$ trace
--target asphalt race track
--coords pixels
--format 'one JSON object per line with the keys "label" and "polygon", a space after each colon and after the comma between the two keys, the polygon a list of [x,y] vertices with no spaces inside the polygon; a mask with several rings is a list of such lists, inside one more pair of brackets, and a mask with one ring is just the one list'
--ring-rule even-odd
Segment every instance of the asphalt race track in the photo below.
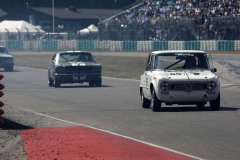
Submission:
{"label": "asphalt race track", "polygon": [[164,106],[161,112],[155,113],[150,109],[142,109],[140,104],[139,87],[139,80],[130,80],[110,78],[103,78],[103,87],[89,87],[88,84],[70,84],[64,85],[60,88],[49,88],[47,82],[47,71],[20,67],[15,67],[15,72],[3,72],[5,77],[3,81],[6,87],[4,99],[8,105],[32,112],[32,114],[40,113],[47,116],[52,117],[70,122],[74,122],[69,126],[75,126],[72,124],[81,124],[104,130],[152,144],[165,147],[182,153],[206,159],[238,160],[240,156],[240,101],[239,97],[240,93],[240,56],[232,55],[214,55],[214,64],[218,70],[218,74],[221,79],[221,107],[220,111],[211,111],[208,105],[202,110],[198,110],[195,106]]}

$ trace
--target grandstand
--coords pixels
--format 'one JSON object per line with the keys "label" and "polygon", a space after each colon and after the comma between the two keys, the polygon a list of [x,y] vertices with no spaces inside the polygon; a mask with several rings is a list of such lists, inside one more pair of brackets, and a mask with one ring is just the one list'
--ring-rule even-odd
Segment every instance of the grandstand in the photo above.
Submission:
{"label": "grandstand", "polygon": [[113,16],[99,22],[99,36],[100,40],[128,40],[135,41],[144,40],[156,40],[179,41],[208,40],[240,40],[240,0],[144,0],[132,7],[125,10],[125,11]]}

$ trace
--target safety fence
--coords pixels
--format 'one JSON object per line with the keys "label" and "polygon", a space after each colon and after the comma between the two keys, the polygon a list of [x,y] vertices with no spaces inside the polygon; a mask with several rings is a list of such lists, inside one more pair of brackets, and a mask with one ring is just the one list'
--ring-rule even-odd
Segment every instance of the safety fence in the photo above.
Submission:
{"label": "safety fence", "polygon": [[16,51],[50,51],[73,50],[85,50],[108,51],[144,51],[167,50],[193,50],[216,51],[233,51],[240,50],[240,40],[234,40],[230,41],[224,40],[218,41],[214,40],[204,41],[109,41],[87,40],[80,41],[78,40],[69,40],[65,41],[61,40],[46,40],[30,41],[14,40],[4,41],[0,41],[0,46],[6,46],[9,50]]}

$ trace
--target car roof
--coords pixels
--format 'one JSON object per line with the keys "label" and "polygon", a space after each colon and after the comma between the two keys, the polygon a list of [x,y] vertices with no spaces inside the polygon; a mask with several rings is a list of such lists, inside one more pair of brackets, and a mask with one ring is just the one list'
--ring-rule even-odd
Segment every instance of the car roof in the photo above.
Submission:
{"label": "car roof", "polygon": [[174,53],[195,53],[193,54],[197,53],[201,53],[200,54],[206,53],[206,52],[198,50],[168,50],[164,51],[154,51],[150,53],[153,54],[159,54]]}
{"label": "car roof", "polygon": [[90,52],[86,51],[80,51],[76,50],[78,51],[63,51],[58,53],[58,54],[65,53],[88,53],[92,54]]}

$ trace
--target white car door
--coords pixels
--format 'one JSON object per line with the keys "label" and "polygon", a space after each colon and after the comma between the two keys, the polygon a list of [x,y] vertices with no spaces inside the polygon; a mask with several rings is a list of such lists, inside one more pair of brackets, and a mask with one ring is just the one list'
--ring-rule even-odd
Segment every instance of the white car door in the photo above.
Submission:
{"label": "white car door", "polygon": [[153,65],[154,59],[154,55],[152,54],[150,54],[148,58],[148,61],[146,66],[146,70],[142,76],[143,90],[144,95],[147,99],[147,97],[150,98],[151,98],[150,83],[151,85],[152,75]]}

